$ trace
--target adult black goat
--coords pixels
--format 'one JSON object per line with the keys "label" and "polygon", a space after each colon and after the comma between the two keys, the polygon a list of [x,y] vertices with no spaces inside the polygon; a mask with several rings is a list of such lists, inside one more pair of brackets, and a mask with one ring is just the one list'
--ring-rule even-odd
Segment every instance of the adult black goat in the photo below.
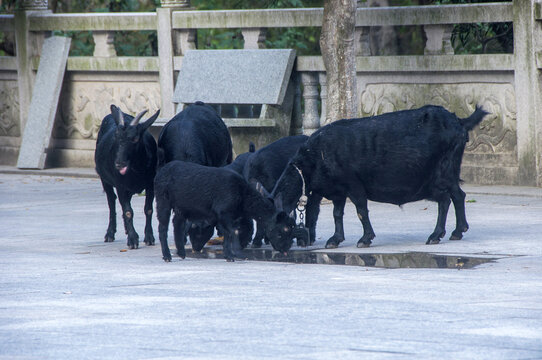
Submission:
{"label": "adult black goat", "polygon": [[[197,101],[184,109],[170,120],[163,128],[159,135],[158,142],[158,156],[159,167],[174,160],[185,161],[212,167],[221,167],[232,163],[232,141],[226,125],[215,110],[201,101]],[[188,230],[193,251],[200,251],[214,233],[214,226],[203,221],[189,224]],[[252,229],[244,229],[243,234],[249,231],[251,237]]]}
{"label": "adult black goat", "polygon": [[171,161],[176,160],[187,161],[207,166],[220,167],[232,163],[232,142],[226,125],[214,109],[210,106],[199,101],[187,107],[182,111],[176,115],[164,126],[159,135],[158,142],[159,167]]}
{"label": "adult black goat", "polygon": [[[244,167],[243,174],[244,178],[250,183],[261,183],[267,191],[271,191],[274,187],[291,158],[295,155],[301,145],[307,141],[308,136],[304,135],[284,137],[271,143],[260,149],[248,158]],[[318,206],[309,206],[307,216],[309,231],[312,234],[311,243],[314,243],[314,234],[317,216],[318,216]],[[253,242],[253,247],[257,248],[261,247],[265,231],[259,223]],[[292,212],[296,206],[285,206],[283,210],[288,213]]]}
{"label": "adult black goat", "polygon": [[368,247],[375,235],[369,220],[367,204],[368,200],[399,205],[424,199],[438,202],[438,218],[436,226],[426,243],[436,245],[445,234],[445,225],[447,213],[451,200],[454,205],[456,216],[456,227],[451,236],[450,240],[460,240],[468,227],[464,204],[465,194],[460,187],[460,166],[469,131],[479,124],[488,113],[478,106],[470,117],[462,119],[439,106],[425,106],[419,109],[400,111],[367,118],[339,120],[316,131],[301,148],[285,170],[272,193],[283,193],[284,203],[297,203],[304,185],[310,201],[319,202],[323,196],[333,201],[334,209],[335,233],[326,243],[326,248],[334,248],[344,240],[343,216],[346,197],[350,198],[354,204],[363,227],[363,235],[357,243],[357,247]]}
{"label": "adult black goat", "polygon": [[103,188],[106,194],[109,208],[109,224],[105,236],[105,243],[114,241],[116,229],[116,208],[115,204],[116,196],[114,190],[116,188],[120,204],[122,208],[128,247],[132,249],[139,248],[139,236],[133,227],[133,211],[131,205],[132,196],[145,190],[146,195],[144,209],[146,219],[144,243],[148,245],[154,245],[155,241],[152,228],[152,220],[154,192],[154,177],[156,172],[157,156],[157,150],[156,143],[153,137],[147,130],[158,117],[159,111],[146,121],[140,122],[147,110],[138,114],[135,118],[122,112],[117,106],[111,104],[111,114],[107,115],[103,120],[97,137],[95,155],[96,170],[101,180]]}
{"label": "adult black goat", "polygon": [[216,226],[224,236],[224,255],[227,260],[233,261],[235,257],[242,257],[239,237],[242,219],[255,219],[264,223],[269,231],[265,233],[273,244],[291,242],[292,231],[295,223],[285,212],[281,211],[281,195],[276,196],[275,205],[245,181],[243,177],[233,171],[223,168],[208,167],[193,163],[181,161],[172,161],[163,166],[158,170],[155,180],[157,215],[159,223],[159,236],[164,262],[172,261],[167,239],[168,226],[172,210],[174,214],[173,222],[175,242],[178,256],[185,258],[186,231],[185,230],[186,220],[199,222],[203,221]]}

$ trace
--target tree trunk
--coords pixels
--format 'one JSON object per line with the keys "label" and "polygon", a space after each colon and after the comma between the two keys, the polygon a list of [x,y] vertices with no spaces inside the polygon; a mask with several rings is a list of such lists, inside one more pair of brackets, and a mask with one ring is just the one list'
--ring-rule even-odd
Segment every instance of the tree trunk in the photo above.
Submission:
{"label": "tree trunk", "polygon": [[355,40],[355,16],[357,4],[356,0],[324,0],[324,12],[320,45],[327,76],[327,111],[324,125],[343,118],[351,118],[356,117],[356,108],[357,100],[356,89]]}

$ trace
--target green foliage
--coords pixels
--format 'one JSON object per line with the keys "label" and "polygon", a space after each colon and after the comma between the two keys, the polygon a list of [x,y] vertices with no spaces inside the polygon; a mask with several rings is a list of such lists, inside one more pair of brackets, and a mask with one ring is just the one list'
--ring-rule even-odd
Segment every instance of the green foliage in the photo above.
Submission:
{"label": "green foliage", "polygon": [[[289,28],[283,29],[268,29],[266,36],[265,48],[292,48],[296,49],[299,55],[315,55],[320,53],[319,45],[320,28]],[[296,8],[322,6],[322,0],[209,0],[192,0],[190,4],[199,10],[245,9],[280,8]],[[240,29],[202,29],[197,31],[197,43],[199,49],[239,49],[243,48],[242,34]]]}
{"label": "green foliage", "polygon": [[[513,31],[511,23],[494,23],[490,24],[459,24],[454,27],[452,41],[456,54],[477,53],[511,53],[513,49]],[[120,12],[153,11],[160,6],[160,0],[87,0],[83,1],[63,0],[49,0],[50,8],[56,13],[83,12]],[[298,55],[320,55],[319,41],[321,28],[272,28],[267,30],[265,48],[296,48]],[[191,0],[192,7],[202,10],[318,7],[323,6],[323,0]],[[155,31],[120,31],[115,33],[114,45],[119,56],[157,56],[157,36]],[[243,48],[241,29],[201,29],[197,31],[198,49],[238,49]],[[396,28],[398,51],[398,55],[423,54],[425,36],[420,26],[401,26]],[[54,32],[58,34],[72,37],[70,56],[91,56],[94,49],[94,43],[91,32]],[[426,4],[442,5],[493,2],[505,2],[511,0],[390,0],[390,5],[399,5],[404,6]],[[0,32],[0,56],[13,55],[14,41],[8,35]],[[0,12],[9,13],[16,9],[21,0],[0,0]]]}

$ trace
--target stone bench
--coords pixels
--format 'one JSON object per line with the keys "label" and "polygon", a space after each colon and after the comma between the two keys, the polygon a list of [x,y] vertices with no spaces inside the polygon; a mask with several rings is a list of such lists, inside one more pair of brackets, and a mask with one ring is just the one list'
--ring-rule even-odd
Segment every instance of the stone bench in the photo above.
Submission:
{"label": "stone bench", "polygon": [[184,107],[197,101],[202,101],[214,107],[228,126],[233,141],[235,154],[246,153],[250,140],[259,148],[281,137],[290,135],[290,127],[295,90],[291,77],[296,54],[294,50],[287,49],[270,50],[189,50],[183,58],[172,101],[177,104],[177,112],[181,111]]}

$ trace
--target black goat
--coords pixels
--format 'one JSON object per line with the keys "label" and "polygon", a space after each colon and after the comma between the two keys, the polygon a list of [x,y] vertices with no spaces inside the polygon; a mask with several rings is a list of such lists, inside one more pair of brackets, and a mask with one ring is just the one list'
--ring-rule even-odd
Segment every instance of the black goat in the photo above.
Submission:
{"label": "black goat", "polygon": [[194,104],[190,105],[171,119],[163,128],[160,133],[158,140],[158,146],[159,166],[174,160],[178,160],[191,162],[207,166],[220,167],[232,163],[232,142],[227,128],[224,122],[212,107],[199,101]]}
{"label": "black goat", "polygon": [[147,111],[140,112],[135,118],[122,112],[117,106],[111,104],[111,113],[103,119],[97,138],[95,154],[96,171],[101,179],[103,188],[106,193],[109,209],[109,223],[104,242],[113,242],[116,230],[116,208],[115,204],[116,196],[114,190],[116,188],[120,204],[122,208],[125,230],[128,236],[127,244],[132,250],[139,247],[139,236],[133,227],[133,211],[131,205],[132,196],[145,190],[146,196],[144,208],[146,219],[144,243],[153,246],[155,241],[152,229],[152,219],[154,192],[153,180],[156,172],[157,156],[157,150],[156,143],[153,137],[147,130],[158,117],[159,111],[146,121],[140,124],[140,120]]}
{"label": "black goat", "polygon": [[[247,159],[243,173],[244,178],[250,183],[261,183],[267,191],[271,191],[274,187],[291,158],[295,155],[301,145],[307,141],[308,136],[304,135],[299,135],[295,136],[290,136],[282,138],[260,149]],[[258,225],[256,233],[253,240],[253,247],[261,247],[265,232],[262,226]],[[284,210],[289,213],[295,209],[295,203],[294,206],[285,206]],[[314,216],[312,207],[308,218],[317,218],[318,213]],[[309,225],[309,232],[312,225],[312,232],[314,235],[314,228],[316,221]],[[314,236],[312,240],[314,243]]]}
{"label": "black goat", "polygon": [[162,249],[163,260],[172,261],[167,239],[168,225],[172,209],[174,213],[173,221],[175,242],[178,254],[181,258],[185,257],[186,234],[185,230],[186,220],[203,221],[215,226],[224,236],[224,255],[227,260],[233,261],[235,257],[242,257],[239,236],[242,218],[254,219],[263,222],[270,231],[266,234],[272,243],[288,242],[282,238],[290,238],[295,223],[285,212],[281,211],[281,195],[276,198],[275,205],[250,185],[239,175],[233,171],[227,169],[202,166],[198,164],[181,161],[172,161],[159,169],[155,180],[157,215],[159,223],[159,237]]}
{"label": "black goat", "polygon": [[[196,163],[202,165],[216,167],[221,167],[232,163],[232,142],[227,128],[222,119],[212,107],[198,101],[187,107],[175,116],[163,127],[158,139],[158,149],[159,167],[174,160],[178,160]],[[200,251],[212,236],[215,227],[205,222],[193,222],[186,227],[189,235],[193,251]],[[252,230],[244,229],[243,235],[250,230],[250,237]]]}
{"label": "black goat", "polygon": [[306,186],[305,192],[313,202],[318,201],[324,196],[333,201],[334,209],[335,233],[326,243],[326,248],[334,248],[344,240],[343,216],[346,197],[350,198],[355,206],[364,231],[356,246],[368,247],[375,235],[369,220],[367,204],[368,200],[399,205],[425,199],[438,202],[438,218],[436,226],[426,243],[436,245],[445,234],[445,225],[447,213],[451,200],[454,205],[456,216],[456,228],[452,233],[450,240],[459,240],[468,229],[464,204],[465,194],[460,187],[460,166],[469,131],[479,124],[488,113],[478,107],[470,117],[461,119],[441,107],[426,106],[419,109],[394,112],[368,118],[340,120],[323,127],[313,134],[301,148],[285,170],[273,191],[282,193],[284,203],[296,203],[302,192],[302,183]]}
{"label": "black goat", "polygon": [[233,162],[232,162],[224,167],[231,170],[241,175],[243,175],[244,169],[247,162],[252,156],[255,152],[255,147],[254,143],[250,142],[249,145],[249,151],[241,154],[236,157]]}

